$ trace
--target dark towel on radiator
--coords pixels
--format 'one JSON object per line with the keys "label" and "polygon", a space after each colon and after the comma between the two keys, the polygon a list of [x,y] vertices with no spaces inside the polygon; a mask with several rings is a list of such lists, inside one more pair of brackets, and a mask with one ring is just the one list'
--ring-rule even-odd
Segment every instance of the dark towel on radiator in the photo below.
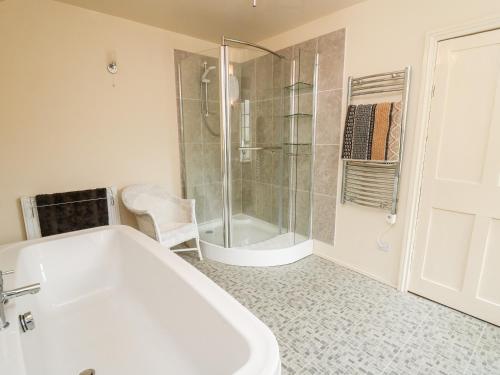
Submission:
{"label": "dark towel on radiator", "polygon": [[90,228],[107,225],[109,224],[106,188],[60,193],[38,195],[35,197],[40,226],[42,237],[57,234]]}
{"label": "dark towel on radiator", "polygon": [[342,158],[349,159],[397,161],[399,157],[401,126],[401,102],[395,103],[386,103],[354,105],[349,106],[347,112],[343,143]]}

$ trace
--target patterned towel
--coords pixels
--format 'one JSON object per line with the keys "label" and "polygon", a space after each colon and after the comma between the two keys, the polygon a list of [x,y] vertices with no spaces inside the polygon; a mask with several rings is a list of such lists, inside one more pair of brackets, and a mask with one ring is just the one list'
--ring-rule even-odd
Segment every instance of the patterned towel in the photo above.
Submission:
{"label": "patterned towel", "polygon": [[392,103],[381,103],[376,106],[375,117],[375,122],[373,134],[373,140],[372,147],[371,160],[386,160],[387,141],[388,139],[387,135],[389,134]]}
{"label": "patterned towel", "polygon": [[350,105],[347,112],[346,123],[344,133],[343,148],[342,157],[348,159],[397,161],[399,158],[401,126],[401,102],[395,103],[385,103],[362,105]]}
{"label": "patterned towel", "polygon": [[394,161],[399,160],[400,146],[401,124],[401,101],[396,103],[392,103],[391,112],[391,116],[389,133],[387,139],[387,143],[385,160]]}
{"label": "patterned towel", "polygon": [[374,114],[376,107],[377,106],[369,104],[370,105],[358,105],[355,112],[355,116],[353,132],[352,159],[362,159],[364,160],[369,159],[371,139],[373,134]]}
{"label": "patterned towel", "polygon": [[349,105],[347,112],[346,123],[344,131],[344,136],[343,147],[342,158],[351,158],[352,152],[353,131],[355,118],[354,117],[356,109],[356,105]]}

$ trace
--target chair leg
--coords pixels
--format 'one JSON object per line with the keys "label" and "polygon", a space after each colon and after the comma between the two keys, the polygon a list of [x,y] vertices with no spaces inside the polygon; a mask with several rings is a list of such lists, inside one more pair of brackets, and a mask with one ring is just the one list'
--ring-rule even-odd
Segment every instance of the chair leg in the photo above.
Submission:
{"label": "chair leg", "polygon": [[200,244],[199,237],[197,237],[195,238],[196,244],[196,246],[198,250],[199,260],[201,261],[203,260],[203,256],[202,256]]}

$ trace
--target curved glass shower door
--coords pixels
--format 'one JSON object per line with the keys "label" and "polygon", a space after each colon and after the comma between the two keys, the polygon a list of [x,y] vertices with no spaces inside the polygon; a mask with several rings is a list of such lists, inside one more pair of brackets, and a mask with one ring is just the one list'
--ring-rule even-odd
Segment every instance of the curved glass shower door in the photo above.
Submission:
{"label": "curved glass shower door", "polygon": [[[224,38],[220,49],[191,53],[176,50],[179,115],[184,195],[196,199],[196,211],[201,241],[231,250],[271,250],[292,247],[311,238],[311,217],[315,98],[314,79],[317,68],[316,55],[300,49],[283,51],[284,56],[248,43]],[[245,265],[245,261],[230,260],[228,255],[218,256],[215,248],[210,247],[214,259]]]}
{"label": "curved glass shower door", "polygon": [[283,85],[280,79],[284,59],[271,53],[239,43],[229,43],[227,47],[222,47],[223,53],[227,53],[227,65],[226,98],[222,92],[221,98],[226,100],[227,108],[226,112],[228,128],[227,140],[230,144],[228,166],[231,202],[229,216],[228,247],[243,247],[268,240],[280,234],[283,220],[283,141],[282,136],[283,124]]}
{"label": "curved glass shower door", "polygon": [[197,221],[200,227],[200,235],[202,239],[220,246],[224,246],[223,225],[221,160],[220,111],[219,47],[195,53],[175,50],[178,112],[183,195],[196,201],[196,211]]}

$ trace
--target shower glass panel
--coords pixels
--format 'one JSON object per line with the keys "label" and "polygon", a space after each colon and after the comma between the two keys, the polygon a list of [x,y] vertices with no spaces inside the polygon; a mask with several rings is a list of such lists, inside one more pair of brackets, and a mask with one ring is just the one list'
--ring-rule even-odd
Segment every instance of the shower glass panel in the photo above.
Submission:
{"label": "shower glass panel", "polygon": [[231,177],[231,247],[241,247],[265,241],[275,237],[283,232],[283,177],[283,83],[281,79],[284,60],[265,51],[241,44],[231,43],[228,48],[228,78],[229,128],[231,143],[230,173]]}
{"label": "shower glass panel", "polygon": [[177,82],[177,91],[180,126],[181,152],[183,159],[183,184],[184,196],[196,200],[196,214],[198,224],[208,223],[212,224],[200,232],[201,239],[223,246],[222,205],[221,147],[220,125],[219,64],[219,48],[193,53],[181,51],[176,51]]}
{"label": "shower glass panel", "polygon": [[258,255],[251,263],[281,264],[308,254],[306,248],[294,246],[311,239],[311,218],[315,128],[317,57],[314,51],[297,48],[285,51],[283,56],[246,43],[225,39],[221,48],[195,53],[175,51],[181,148],[183,189],[185,197],[196,199],[196,213],[202,245],[212,258],[233,264],[243,264],[247,262],[225,252],[217,253],[217,247],[232,250],[255,250],[256,254],[269,254],[267,250],[291,248],[295,255],[278,261],[258,259]]}
{"label": "shower glass panel", "polygon": [[293,233],[294,244],[310,237],[312,228],[312,196],[313,166],[315,131],[315,104],[316,98],[315,84],[317,60],[316,51],[303,48],[295,48],[291,63],[290,81],[286,87],[285,114],[287,121],[285,128],[284,141],[286,150],[285,167],[289,173],[289,200],[288,204],[290,212],[288,225],[289,231]]}

